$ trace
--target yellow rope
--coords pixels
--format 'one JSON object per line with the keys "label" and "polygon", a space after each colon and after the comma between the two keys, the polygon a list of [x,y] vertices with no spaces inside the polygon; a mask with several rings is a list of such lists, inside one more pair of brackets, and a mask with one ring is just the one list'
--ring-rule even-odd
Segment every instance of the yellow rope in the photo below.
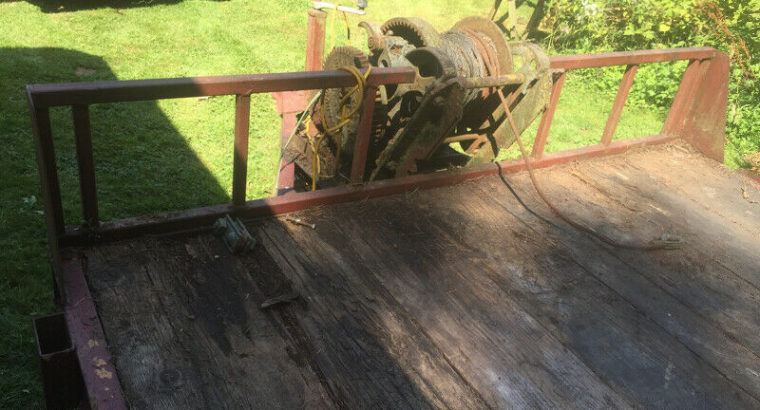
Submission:
{"label": "yellow rope", "polygon": [[[337,9],[331,13],[329,24],[328,50],[332,50],[334,46],[335,42],[336,34],[335,32],[336,28],[336,20],[338,11]],[[351,36],[350,25],[348,15],[345,11],[342,11],[346,29],[346,35],[347,37],[346,44],[351,47]]]}
{"label": "yellow rope", "polygon": [[[342,136],[340,132],[344,126],[350,122],[352,117],[358,112],[362,104],[366,87],[366,81],[371,71],[371,66],[363,75],[355,66],[343,66],[338,69],[351,73],[356,78],[356,84],[341,98],[340,105],[340,117],[338,123],[332,126],[328,124],[326,119],[324,98],[325,92],[322,92],[322,100],[320,106],[319,113],[321,122],[325,128],[325,132],[313,139],[308,133],[306,134],[312,150],[312,191],[316,190],[316,185],[321,171],[321,167],[319,155],[319,149],[323,141],[326,136],[336,136],[337,142],[336,167],[339,166],[340,154],[342,142]],[[348,104],[351,98],[356,93],[358,104],[352,109],[348,110]]]}
{"label": "yellow rope", "polygon": [[331,13],[329,24],[330,26],[329,34],[328,49],[328,50],[332,50],[334,46],[335,42],[335,25],[336,27],[335,21],[337,14],[336,12]]}
{"label": "yellow rope", "polygon": [[351,46],[350,38],[351,36],[350,30],[350,26],[347,14],[345,11],[342,11],[345,23],[346,29],[347,41],[347,45],[350,46]]}

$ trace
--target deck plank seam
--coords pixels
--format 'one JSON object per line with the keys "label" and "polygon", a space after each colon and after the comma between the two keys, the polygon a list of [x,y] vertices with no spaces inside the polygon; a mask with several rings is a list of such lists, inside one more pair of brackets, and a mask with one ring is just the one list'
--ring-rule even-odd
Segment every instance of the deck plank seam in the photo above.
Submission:
{"label": "deck plank seam", "polygon": [[[635,305],[631,300],[603,281],[575,257],[571,253],[567,256],[585,272],[602,285],[618,296],[644,317],[658,327],[689,351],[746,394],[756,400],[760,401],[760,394],[757,395],[749,391],[719,368],[710,360],[706,358],[701,354],[697,352],[678,336],[672,333],[665,327],[653,318],[648,315]],[[606,253],[619,261],[634,271],[639,276],[659,289],[676,301],[679,304],[703,321],[709,326],[716,329],[730,340],[760,360],[760,357],[756,353],[739,342],[732,337],[728,337],[722,329],[715,326],[712,322],[707,320],[702,316],[647,277],[641,274],[639,270],[622,259],[615,253],[595,240],[588,241],[595,244],[596,248],[601,248]],[[542,234],[521,217],[514,213],[502,203],[497,200],[497,204],[503,209],[511,214],[524,225],[536,233],[540,235]],[[557,224],[549,220],[549,224],[555,228],[569,234],[574,234],[567,227],[561,227]],[[568,246],[566,242],[560,239],[561,243],[565,246]]]}
{"label": "deck plank seam", "polygon": [[[707,212],[715,215],[724,220],[729,219],[724,215],[716,212],[711,208],[705,206],[696,201],[688,195],[684,195],[682,190],[678,189],[661,181],[654,180],[657,182],[671,189],[676,190],[679,195]],[[718,263],[742,282],[750,286],[760,292],[760,286],[744,277],[734,270],[725,265],[721,260],[715,259]],[[642,197],[651,201],[656,202],[654,197],[650,194],[642,191],[630,184],[624,186],[629,190],[633,190],[639,193]],[[641,168],[635,166],[626,160],[626,164],[642,172],[646,172]],[[753,234],[753,232],[744,231],[749,234]]]}
{"label": "deck plank seam", "polygon": [[[492,408],[485,399],[482,393],[474,387],[470,381],[466,378],[458,367],[454,366],[449,357],[443,353],[440,347],[421,326],[418,322],[402,304],[394,297],[390,291],[377,276],[373,275],[374,281],[384,292],[383,296],[385,300],[392,301],[395,305],[393,309],[394,313],[403,312],[404,316],[404,320],[411,324],[415,330],[417,330],[444,360],[447,365],[473,395],[479,399],[480,403],[490,409]],[[290,231],[284,230],[293,243],[298,243]],[[430,389],[439,397],[441,402],[444,403],[447,401],[440,398],[440,392],[436,389]],[[280,244],[269,237],[269,238],[281,252]],[[285,259],[287,263],[292,265],[289,259]],[[423,378],[426,382],[428,380]]]}
{"label": "deck plank seam", "polygon": [[[398,299],[375,274],[371,272],[375,280],[384,291],[387,299],[392,300],[395,304],[397,311],[402,311],[407,319],[421,335],[423,335],[430,345],[435,347],[436,352],[442,357],[447,364],[466,386],[473,393],[479,398],[484,405],[490,409],[495,408],[488,404],[488,402],[483,395],[464,374],[461,369],[455,365],[448,355],[443,351],[439,345],[421,325],[415,317],[409,311],[406,306],[401,303]],[[362,240],[368,247],[369,245],[362,236]]]}
{"label": "deck plank seam", "polygon": [[[576,363],[580,364],[579,368],[585,369],[591,377],[602,386],[606,386],[610,392],[617,394],[620,400],[628,404],[634,409],[627,394],[616,389],[612,386],[606,380],[591,369],[586,362],[580,359],[574,350],[570,349],[563,343],[539,320],[531,314],[516,300],[510,298],[511,303],[527,318],[542,329],[551,341],[556,342],[557,346],[564,348],[566,353],[576,359]],[[472,249],[467,246],[461,244],[447,232],[441,229],[436,224],[424,223],[428,226],[432,226],[454,246],[464,246],[465,250],[471,251]],[[438,345],[436,345],[444,358],[450,363],[453,368],[458,369]],[[360,240],[371,249],[372,245],[366,241],[365,237],[361,236]],[[496,283],[489,277],[488,281],[498,288],[504,290],[501,286]],[[406,311],[406,309],[400,300],[394,297],[399,305]],[[468,181],[463,183],[465,185],[469,183],[475,184],[475,182]],[[342,221],[336,222],[340,225]],[[390,292],[390,290],[386,288],[386,291]],[[419,325],[422,330],[422,326]],[[428,335],[426,331],[425,335]]]}
{"label": "deck plank seam", "polygon": [[[304,343],[298,343],[298,347],[307,349],[306,355],[309,366],[316,375],[322,387],[327,394],[331,402],[336,408],[341,409],[347,408],[327,378],[316,357],[314,345],[305,341]],[[270,236],[266,229],[258,229],[260,235],[264,236],[267,241],[269,246],[265,246],[266,252],[275,251],[279,254],[279,258],[283,261],[294,271],[299,270],[293,264],[285,255],[278,242]],[[307,334],[297,317],[293,317],[293,326],[297,327],[300,333]],[[297,285],[291,278],[294,287],[304,288],[302,284]],[[294,338],[290,334],[289,338]]]}
{"label": "deck plank seam", "polygon": [[[578,352],[555,335],[553,330],[546,326],[542,320],[538,320],[535,316],[531,314],[524,304],[520,302],[517,298],[511,298],[512,302],[519,307],[521,311],[543,329],[544,329],[551,339],[561,346],[580,363],[603,384],[611,390],[619,395],[621,399],[626,400],[631,406],[631,408],[635,408],[634,404],[630,402],[630,398],[628,393],[617,388],[610,379],[594,371],[593,368]],[[488,273],[488,280],[496,287],[506,293],[510,293],[510,289],[505,289],[498,281],[494,280],[495,273],[489,265],[476,260],[471,262]],[[434,226],[440,234],[449,237],[453,243],[455,238],[451,238],[449,234],[435,224]]]}

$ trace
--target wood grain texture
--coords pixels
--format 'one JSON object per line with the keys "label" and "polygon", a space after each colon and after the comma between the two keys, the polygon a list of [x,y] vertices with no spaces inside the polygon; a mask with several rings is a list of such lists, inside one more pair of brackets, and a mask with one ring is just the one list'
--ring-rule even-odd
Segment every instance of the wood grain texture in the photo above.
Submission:
{"label": "wood grain texture", "polygon": [[326,407],[329,401],[317,378],[309,368],[289,358],[288,346],[267,314],[259,310],[258,305],[263,299],[242,264],[215,238],[199,237],[183,241],[164,240],[114,245],[89,252],[89,270],[98,274],[91,276],[90,282],[130,405],[135,408],[262,408]]}
{"label": "wood grain texture", "polygon": [[[510,175],[506,183],[494,176],[452,186],[302,211],[297,216],[318,227],[312,229],[275,218],[248,221],[246,225],[259,242],[251,254],[233,257],[214,236],[148,238],[87,249],[89,282],[130,404],[137,408],[253,407],[264,408],[760,408],[760,293],[758,289],[760,266],[760,206],[742,198],[742,187],[754,199],[760,190],[680,143],[537,171],[545,192],[574,218],[597,231],[624,241],[648,240],[666,233],[680,236],[686,241],[680,250],[646,252],[616,249],[566,225],[547,211],[524,174]],[[262,302],[285,300],[264,308]]]}
{"label": "wood grain texture", "polygon": [[[431,229],[435,219],[424,217],[431,209],[405,205],[396,201],[379,201],[377,207],[367,203],[367,210],[340,219],[326,213],[322,216],[330,220],[316,219],[335,226],[330,231],[343,233],[340,237],[320,235],[321,242],[330,244],[348,261],[364,267],[366,274],[372,274],[386,286],[405,310],[415,318],[422,330],[440,349],[442,353],[486,399],[489,406],[496,408],[593,408],[628,408],[629,403],[610,389],[572,353],[559,343],[538,323],[521,309],[485,275],[473,267],[467,255],[474,253],[470,244],[460,244]],[[362,231],[360,226],[373,225],[372,231]],[[408,229],[403,233],[398,233],[402,225]]]}
{"label": "wood grain texture", "polygon": [[[756,399],[760,396],[760,359],[749,346],[754,344],[757,336],[741,330],[742,326],[756,326],[757,316],[751,314],[758,309],[751,289],[733,288],[734,300],[718,299],[709,282],[716,283],[715,278],[723,274],[724,284],[737,279],[725,276],[725,271],[718,262],[725,249],[736,258],[734,262],[745,272],[757,272],[756,254],[760,249],[760,242],[741,236],[725,242],[721,237],[726,234],[721,217],[700,215],[680,201],[668,202],[661,198],[660,202],[648,202],[659,210],[671,206],[669,223],[655,221],[652,213],[627,216],[621,211],[622,204],[637,210],[629,201],[637,198],[633,195],[616,197],[621,204],[618,208],[596,205],[592,203],[595,194],[578,183],[574,184],[565,177],[573,171],[569,166],[554,169],[538,177],[548,195],[575,219],[597,230],[622,240],[648,240],[668,231],[683,235],[687,241],[682,250],[643,252],[622,250],[600,245],[586,235],[568,227],[550,214],[534,193],[526,176],[512,178],[523,200],[551,221],[552,225],[545,224],[506,195],[493,195],[494,199],[534,229],[534,234],[558,242],[593,276],[612,289],[726,377]],[[680,168],[666,170],[664,158],[657,158],[659,150],[645,150],[627,157],[633,162],[649,164],[648,173],[660,175],[668,171],[669,178],[676,178]],[[709,228],[696,235],[678,227],[679,214],[695,222],[688,226],[696,227],[708,217],[712,222]],[[739,339],[725,332],[724,318],[742,312],[745,321],[737,321],[739,328],[734,328],[745,339]],[[607,160],[577,164],[574,171],[581,174],[592,169],[614,171]],[[704,174],[714,175],[722,172],[717,164],[705,163],[693,170]],[[709,307],[695,305],[690,298],[700,295],[703,300],[714,297]],[[737,175],[731,181],[734,192],[744,181]],[[751,213],[758,211],[747,201],[738,205]],[[682,264],[690,256],[698,255],[700,260]],[[663,192],[668,188],[652,186],[653,191]],[[668,149],[685,150],[683,145],[675,145]],[[667,280],[681,275],[680,281]],[[620,164],[623,157],[618,157],[614,164]],[[752,248],[752,252],[743,252],[744,247]],[[655,155],[650,162],[644,158]]]}
{"label": "wood grain texture", "polygon": [[262,240],[309,305],[308,310],[295,313],[297,322],[311,344],[310,352],[340,406],[347,408],[482,408],[487,407],[482,398],[441,355],[439,350],[420,330],[418,325],[397,303],[380,282],[368,275],[364,268],[359,270],[335,249],[301,226],[288,224],[284,225],[272,221],[264,225]]}

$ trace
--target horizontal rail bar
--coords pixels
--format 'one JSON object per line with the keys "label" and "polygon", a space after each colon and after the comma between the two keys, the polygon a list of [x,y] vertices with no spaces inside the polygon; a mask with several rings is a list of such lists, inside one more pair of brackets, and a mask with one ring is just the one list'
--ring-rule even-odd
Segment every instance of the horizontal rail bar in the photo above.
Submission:
{"label": "horizontal rail bar", "polygon": [[[225,95],[345,87],[354,84],[354,77],[349,73],[339,70],[319,71],[185,78],[91,82],[31,85],[27,86],[36,108],[79,104],[83,105],[101,103]],[[710,47],[684,48],[560,56],[550,56],[551,69],[571,69],[695,59],[709,59],[716,55],[717,50]],[[374,68],[368,79],[368,85],[395,84],[413,82],[415,74],[412,67]],[[487,81],[513,83],[519,79],[508,76],[501,78],[492,77]]]}
{"label": "horizontal rail bar", "polygon": [[[239,94],[246,95],[256,93],[347,87],[356,84],[355,76],[345,71],[337,70],[224,76],[140,80],[106,81],[34,85],[26,86],[35,107],[40,108],[60,106],[180,98]],[[374,86],[414,82],[415,72],[410,66],[397,68],[374,68],[367,79],[368,85]]]}
{"label": "horizontal rail bar", "polygon": [[466,134],[449,137],[444,139],[443,142],[447,144],[450,143],[464,141],[471,141],[479,139],[481,135],[473,133],[468,133],[470,134]]}
{"label": "horizontal rail bar", "polygon": [[[525,163],[521,160],[499,161],[497,167],[494,163],[439,172],[371,182],[363,185],[349,185],[250,201],[246,202],[245,208],[235,208],[230,203],[169,213],[124,219],[102,223],[98,233],[98,241],[109,241],[125,239],[147,234],[165,234],[174,232],[193,231],[209,227],[219,218],[231,213],[240,217],[249,218],[278,215],[301,210],[316,206],[347,202],[402,193],[414,190],[438,187],[459,183],[470,179],[494,175],[500,171],[510,173],[525,170]],[[615,141],[606,147],[599,145],[585,147],[544,155],[539,159],[532,160],[531,165],[535,168],[541,168],[581,159],[621,153],[637,147],[659,144],[678,139],[674,136],[654,135],[635,139]],[[62,238],[62,246],[77,246],[87,243],[89,236],[79,227],[69,227]]]}
{"label": "horizontal rail bar", "polygon": [[634,51],[591,54],[556,56],[550,56],[550,67],[554,69],[566,69],[564,70],[587,68],[622,65],[633,65],[649,63],[684,60],[693,60],[710,59],[716,56],[718,51],[711,47],[700,47],[696,48],[678,48],[654,50],[640,50]]}

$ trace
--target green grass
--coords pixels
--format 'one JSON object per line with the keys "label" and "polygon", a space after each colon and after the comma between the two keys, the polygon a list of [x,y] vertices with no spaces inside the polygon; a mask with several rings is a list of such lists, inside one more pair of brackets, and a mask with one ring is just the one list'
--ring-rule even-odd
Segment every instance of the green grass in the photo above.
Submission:
{"label": "green grass", "polygon": [[[545,148],[545,152],[554,152],[596,144],[600,141],[613,103],[617,92],[617,87],[607,87],[588,80],[597,76],[594,71],[601,69],[573,70],[567,73]],[[667,111],[643,104],[637,104],[633,101],[628,101],[624,108],[614,134],[613,140],[627,139],[658,134],[663,124]],[[528,150],[532,147],[532,143],[537,131],[539,121],[537,119],[523,134],[523,140]],[[521,157],[517,144],[499,155],[498,159],[511,159]],[[631,92],[643,85],[634,83]],[[647,70],[647,66],[643,66],[641,71]]]}
{"label": "green grass", "polygon": [[[299,71],[303,68],[307,1],[232,1],[186,1],[175,4],[119,9],[106,8],[46,14],[30,2],[0,2],[0,140],[4,152],[0,160],[0,330],[0,408],[41,408],[42,400],[30,320],[53,310],[39,182],[24,89],[25,84],[38,83]],[[230,196],[234,105],[233,97],[98,105],[92,107],[92,124],[101,217],[111,219],[229,201]],[[548,151],[583,145],[599,138],[615,90],[600,91],[580,78],[569,75],[549,140]],[[248,192],[250,198],[267,196],[273,185],[277,161],[279,125],[272,98],[267,95],[256,95],[252,102]],[[367,19],[378,23],[399,14],[424,17],[439,29],[447,29],[463,16],[488,13],[493,0],[448,0],[444,8],[438,1],[386,0],[371,2]],[[67,224],[78,224],[81,218],[70,110],[54,109],[52,117]],[[633,106],[626,110],[616,137],[642,136],[657,133],[663,113]],[[342,44],[346,35],[338,19],[335,44]],[[354,44],[364,44],[363,33],[354,27]],[[527,21],[528,10],[519,9],[522,22]]]}

